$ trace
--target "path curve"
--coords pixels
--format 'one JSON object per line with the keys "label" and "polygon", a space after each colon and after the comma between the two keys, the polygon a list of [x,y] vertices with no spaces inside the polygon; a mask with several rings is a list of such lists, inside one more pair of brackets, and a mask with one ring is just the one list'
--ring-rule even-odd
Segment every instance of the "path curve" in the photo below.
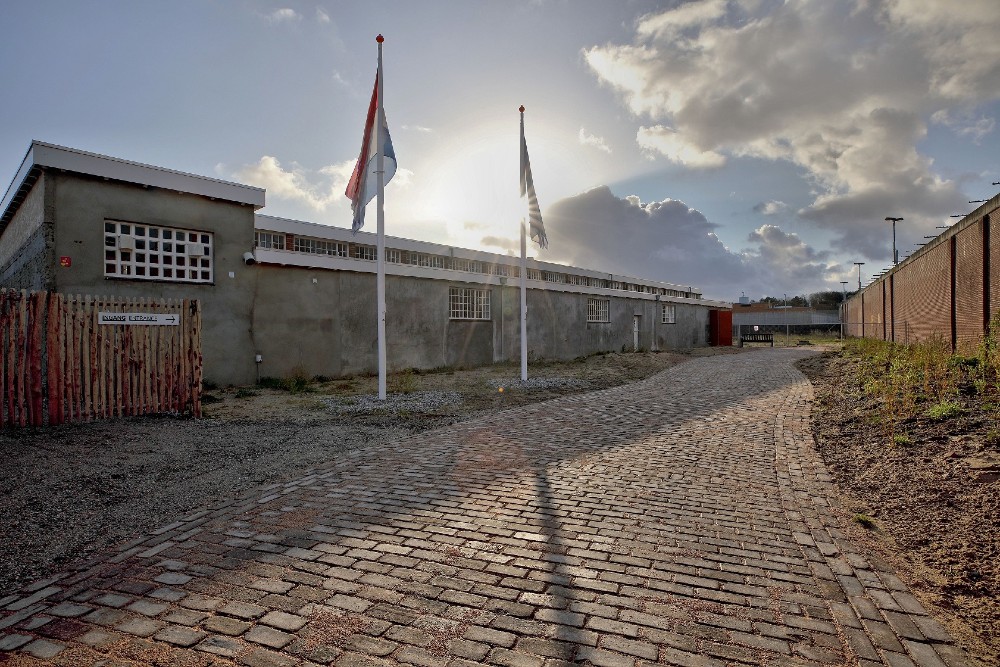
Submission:
{"label": "path curve", "polygon": [[402,439],[391,451],[354,450],[302,477],[190,515],[82,566],[0,599],[0,664],[8,652],[54,665],[113,664],[372,665],[551,667],[587,662],[598,667],[642,667],[646,665],[966,665],[962,652],[884,563],[868,561],[841,530],[832,483],[815,449],[809,428],[812,386],[792,365],[809,351],[764,348],[743,354],[696,358],[638,383],[536,404]]}

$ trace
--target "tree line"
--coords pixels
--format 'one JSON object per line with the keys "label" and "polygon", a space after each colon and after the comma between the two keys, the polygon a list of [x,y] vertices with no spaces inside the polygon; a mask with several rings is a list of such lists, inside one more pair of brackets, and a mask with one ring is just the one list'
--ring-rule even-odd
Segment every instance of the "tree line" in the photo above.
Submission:
{"label": "tree line", "polygon": [[797,295],[788,297],[787,302],[784,297],[765,296],[756,301],[760,303],[768,303],[775,307],[786,305],[790,307],[809,307],[819,310],[837,310],[844,299],[844,292],[833,290],[812,293],[808,295]]}

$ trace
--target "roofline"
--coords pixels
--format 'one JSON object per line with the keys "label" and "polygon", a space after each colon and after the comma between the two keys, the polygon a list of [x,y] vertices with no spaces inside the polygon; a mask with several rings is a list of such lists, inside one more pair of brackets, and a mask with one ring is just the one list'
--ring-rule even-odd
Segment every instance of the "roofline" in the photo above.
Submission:
{"label": "roofline", "polygon": [[42,168],[51,168],[114,180],[198,195],[253,206],[255,211],[262,208],[265,202],[265,189],[126,160],[33,140],[28,149],[17,173],[8,188],[0,205],[0,234],[13,214],[12,208],[20,203],[16,200],[26,195],[25,186],[29,188],[33,184],[32,175]]}
{"label": "roofline", "polygon": [[[305,235],[351,243],[363,243],[376,246],[376,234],[362,231],[355,234],[349,229],[257,213],[255,217],[255,229],[279,232],[294,233],[296,228],[306,227]],[[393,242],[392,247],[397,249],[456,257],[477,261],[483,261],[514,266],[520,266],[520,257],[397,237],[387,236],[386,243]],[[529,268],[557,272],[571,271],[577,275],[658,287],[702,295],[701,290],[693,286],[666,282],[543,261],[528,257]],[[266,226],[269,221],[273,226]]]}

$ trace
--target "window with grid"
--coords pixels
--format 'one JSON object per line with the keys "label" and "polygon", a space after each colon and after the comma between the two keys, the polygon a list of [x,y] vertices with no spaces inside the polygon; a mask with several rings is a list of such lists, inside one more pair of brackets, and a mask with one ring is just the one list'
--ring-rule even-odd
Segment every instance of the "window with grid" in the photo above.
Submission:
{"label": "window with grid", "polygon": [[202,283],[211,283],[213,279],[213,257],[214,237],[213,233],[107,220],[105,224],[105,277]]}
{"label": "window with grid", "polygon": [[274,249],[285,250],[285,238],[284,234],[264,231],[255,231],[255,243],[257,247],[267,249]]}
{"label": "window with grid", "polygon": [[397,249],[385,249],[386,257],[386,262],[398,264],[401,263],[401,251]]}
{"label": "window with grid", "polygon": [[671,304],[661,304],[661,322],[666,324],[667,323],[671,324],[675,323],[676,319],[675,305]]}
{"label": "window with grid", "polygon": [[587,322],[610,322],[610,311],[609,307],[610,301],[606,299],[588,298],[588,309]]}
{"label": "window with grid", "polygon": [[347,247],[344,243],[297,236],[294,238],[293,249],[298,252],[303,252],[312,254],[347,257]]}
{"label": "window with grid", "polygon": [[377,260],[377,250],[375,246],[352,244],[351,247],[351,256],[355,258],[372,261]]}
{"label": "window with grid", "polygon": [[449,288],[449,315],[451,319],[491,320],[490,307],[490,290],[467,288]]}
{"label": "window with grid", "polygon": [[439,255],[432,255],[421,253],[410,252],[408,255],[408,264],[424,267],[439,268],[444,268],[444,258]]}
{"label": "window with grid", "polygon": [[499,264],[493,264],[489,266],[489,272],[491,275],[504,276],[509,276],[509,268],[507,265]]}
{"label": "window with grid", "polygon": [[453,270],[466,271],[471,271],[472,262],[469,260],[461,258],[453,258],[451,266]]}
{"label": "window with grid", "polygon": [[532,269],[528,268],[527,271],[527,279],[534,280],[542,280],[542,272],[537,269]]}

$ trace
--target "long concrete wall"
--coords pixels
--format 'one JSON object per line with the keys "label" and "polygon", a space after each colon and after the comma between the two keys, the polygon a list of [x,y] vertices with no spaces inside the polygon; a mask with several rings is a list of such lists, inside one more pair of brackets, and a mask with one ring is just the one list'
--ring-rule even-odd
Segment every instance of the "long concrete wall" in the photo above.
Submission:
{"label": "long concrete wall", "polygon": [[1000,310],[1000,210],[1000,194],[943,233],[922,249],[848,300],[845,315],[848,335],[871,337],[903,343],[909,343],[940,337],[956,351],[972,351],[980,342],[990,321]]}
{"label": "long concrete wall", "polygon": [[[286,251],[248,267],[242,255],[254,248],[254,206],[172,190],[49,169],[34,183],[0,238],[0,256],[7,257],[7,276],[0,284],[76,294],[133,298],[199,299],[203,305],[204,379],[223,385],[252,383],[259,375],[283,377],[296,372],[334,377],[377,371],[374,262],[343,257],[334,266],[320,256]],[[395,264],[387,279],[387,354],[390,369],[476,366],[520,359],[519,296],[517,278]],[[702,302],[691,288],[683,295],[648,291],[646,282],[612,289],[613,275],[604,287],[532,279],[528,273],[528,345],[531,358],[568,359],[600,351],[632,349],[636,327],[640,349],[677,349],[706,345],[709,311],[729,304]],[[213,281],[204,284],[105,276],[105,223],[109,221],[213,233]],[[488,321],[450,319],[449,290],[452,286],[490,290],[491,313]],[[609,300],[610,322],[587,322],[589,297]],[[660,298],[676,309],[676,323],[661,323]],[[321,267],[294,263],[315,261],[329,264]]]}
{"label": "long concrete wall", "polygon": [[[255,288],[251,334],[255,352],[261,354],[260,376],[282,377],[297,371],[334,377],[377,370],[375,275],[370,273],[262,265],[253,267]],[[515,284],[502,285],[390,275],[386,279],[386,333],[388,369],[394,371],[410,368],[467,367],[520,359],[519,287]],[[652,298],[608,296],[610,322],[587,322],[589,294],[529,288],[528,293],[528,345],[530,358],[569,359],[600,351],[633,349],[635,318],[639,319],[639,347],[646,349],[681,349],[707,345],[708,306],[676,303],[676,323],[662,324],[660,303]],[[487,320],[458,320],[449,318],[449,290],[452,286],[490,290],[491,318]]]}

